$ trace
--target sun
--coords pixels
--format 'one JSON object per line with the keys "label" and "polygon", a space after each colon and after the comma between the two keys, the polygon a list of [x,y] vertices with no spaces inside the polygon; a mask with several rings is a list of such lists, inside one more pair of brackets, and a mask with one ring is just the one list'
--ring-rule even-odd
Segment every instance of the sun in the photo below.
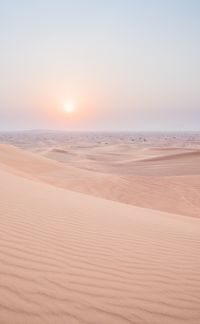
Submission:
{"label": "sun", "polygon": [[63,108],[66,113],[72,113],[75,109],[75,105],[73,103],[69,102],[64,104],[64,108]]}

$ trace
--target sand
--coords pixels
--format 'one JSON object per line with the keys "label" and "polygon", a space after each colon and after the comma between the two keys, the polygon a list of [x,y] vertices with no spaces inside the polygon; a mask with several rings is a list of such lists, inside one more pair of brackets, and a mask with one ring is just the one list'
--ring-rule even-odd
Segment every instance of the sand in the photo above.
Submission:
{"label": "sand", "polygon": [[[1,161],[5,163],[7,167],[11,167],[15,173],[26,173],[28,177],[47,182],[55,186],[111,200],[172,213],[200,218],[200,134],[157,134],[153,135],[143,134],[100,134],[96,133],[86,134],[73,134],[69,135],[65,133],[21,132],[23,133],[0,135],[0,141],[4,141],[6,145],[1,147]],[[17,145],[21,150],[10,146],[7,151],[8,144]]]}
{"label": "sand", "polygon": [[200,169],[199,162],[198,137],[193,141],[187,141],[188,137],[160,139],[148,139],[147,143],[138,138],[133,145],[129,137],[121,141],[119,135],[112,137],[101,135],[101,141],[93,137],[79,139],[74,137],[67,142],[56,135],[39,134],[39,144],[33,135],[6,135],[0,140],[5,143],[0,145],[0,222],[1,227],[0,244],[0,324],[47,323],[87,323],[91,324],[146,323],[150,324],[165,323],[200,323],[200,264],[199,181]]}

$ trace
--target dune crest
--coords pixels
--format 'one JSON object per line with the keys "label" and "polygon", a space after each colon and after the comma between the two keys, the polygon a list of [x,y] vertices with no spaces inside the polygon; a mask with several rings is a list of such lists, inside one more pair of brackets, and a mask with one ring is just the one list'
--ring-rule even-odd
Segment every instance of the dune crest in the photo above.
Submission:
{"label": "dune crest", "polygon": [[[99,158],[95,155],[96,161],[93,163],[93,171],[87,161],[88,169],[86,169],[83,161],[77,165],[75,162],[67,160],[57,161],[57,155],[52,159],[8,145],[0,144],[0,162],[3,168],[27,178],[48,183],[55,186],[104,198],[125,203],[187,216],[191,216],[199,218],[200,212],[200,163],[193,156],[193,152],[186,154],[182,152],[183,156],[178,163],[174,156],[173,163],[169,163],[169,160],[165,159],[166,152],[160,161],[150,159],[149,161],[138,161],[138,157],[159,154],[158,149],[137,151],[136,161],[127,162],[123,160],[123,162],[109,163],[105,158],[106,150],[101,149],[104,153],[102,158],[103,162],[99,163]],[[109,158],[115,159],[117,157],[109,154]],[[189,161],[184,159],[185,156],[190,156]],[[99,164],[101,169],[97,169]],[[167,157],[169,153],[167,149]],[[120,155],[119,159],[123,159]],[[60,154],[65,155],[65,153]]]}

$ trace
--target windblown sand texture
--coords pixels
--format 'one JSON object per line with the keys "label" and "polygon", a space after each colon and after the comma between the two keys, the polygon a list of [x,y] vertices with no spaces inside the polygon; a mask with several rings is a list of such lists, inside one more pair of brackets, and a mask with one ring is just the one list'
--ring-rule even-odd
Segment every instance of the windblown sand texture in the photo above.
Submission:
{"label": "windblown sand texture", "polygon": [[74,324],[78,323],[95,324],[116,324],[130,323],[147,324],[184,323],[200,324],[200,318],[200,136],[196,134],[152,134],[73,134],[33,132],[0,134],[0,159],[0,220],[1,224],[0,247],[0,324],[41,324],[45,323]]}

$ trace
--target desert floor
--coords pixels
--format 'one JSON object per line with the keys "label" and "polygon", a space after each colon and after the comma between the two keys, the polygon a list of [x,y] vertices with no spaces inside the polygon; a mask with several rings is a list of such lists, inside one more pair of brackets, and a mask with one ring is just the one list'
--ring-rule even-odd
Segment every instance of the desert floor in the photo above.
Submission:
{"label": "desert floor", "polygon": [[200,133],[69,133],[50,131],[29,131],[0,133],[0,296],[0,324],[35,324],[39,323],[60,324],[123,324],[128,323],[143,324],[200,323]]}

